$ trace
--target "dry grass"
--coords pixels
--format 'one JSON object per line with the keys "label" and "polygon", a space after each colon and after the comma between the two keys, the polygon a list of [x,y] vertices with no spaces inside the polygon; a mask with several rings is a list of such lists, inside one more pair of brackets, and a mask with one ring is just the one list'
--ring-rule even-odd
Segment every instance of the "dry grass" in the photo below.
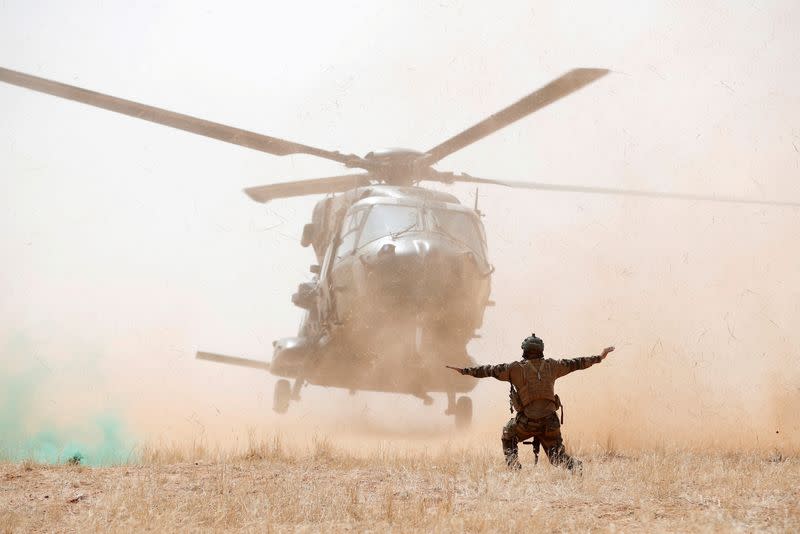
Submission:
{"label": "dry grass", "polygon": [[516,474],[505,470],[497,450],[481,447],[458,450],[413,450],[381,446],[356,454],[340,449],[326,439],[318,439],[306,447],[289,447],[276,438],[254,443],[237,453],[211,452],[198,445],[186,450],[167,448],[144,450],[140,464],[107,468],[0,463],[0,532],[60,531],[217,531],[439,531],[704,531],[800,531],[800,461],[774,454],[742,453],[710,454],[674,451],[648,452],[628,456],[601,451],[584,452],[584,475],[575,477],[544,462],[533,467],[529,451],[523,451],[524,469]]}

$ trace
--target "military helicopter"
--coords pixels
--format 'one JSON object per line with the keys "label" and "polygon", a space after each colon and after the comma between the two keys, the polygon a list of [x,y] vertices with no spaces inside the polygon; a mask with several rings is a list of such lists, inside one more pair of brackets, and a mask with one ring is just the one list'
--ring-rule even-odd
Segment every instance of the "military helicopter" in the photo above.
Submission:
{"label": "military helicopter", "polygon": [[420,182],[465,183],[543,190],[795,206],[799,203],[514,181],[496,180],[436,170],[433,165],[448,156],[609,74],[607,69],[582,68],[571,70],[518,101],[426,151],[403,149],[374,150],[363,157],[309,146],[224,125],[6,69],[0,68],[1,81],[275,155],[306,154],[334,161],[361,172],[246,188],[243,192],[261,204],[277,199],[307,195],[325,195],[314,207],[310,222],[304,226],[300,245],[312,248],[316,262],[310,266],[313,281],[300,284],[291,301],[305,312],[297,335],[273,341],[273,360],[268,362],[199,351],[196,358],[265,370],[282,378],[276,382],[272,409],[285,414],[291,402],[300,400],[301,387],[308,385],[415,395],[431,405],[431,393],[447,394],[446,414],[454,416],[456,427],[466,427],[472,419],[472,402],[466,394],[474,388],[474,379],[442,372],[445,363],[464,367],[474,363],[466,348],[482,324],[486,308],[494,304],[490,299],[493,268],[489,261],[486,236],[476,198],[474,206],[463,206],[454,195],[420,186]]}

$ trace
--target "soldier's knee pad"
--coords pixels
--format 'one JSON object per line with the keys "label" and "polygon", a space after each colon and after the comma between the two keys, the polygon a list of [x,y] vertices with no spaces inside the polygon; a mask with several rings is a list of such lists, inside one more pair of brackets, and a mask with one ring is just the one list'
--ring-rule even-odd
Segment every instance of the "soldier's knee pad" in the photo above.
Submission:
{"label": "soldier's knee pad", "polygon": [[515,421],[511,420],[503,427],[501,439],[505,440],[509,440],[511,439],[516,440],[517,438],[515,430]]}
{"label": "soldier's knee pad", "polygon": [[516,437],[510,438],[502,437],[501,442],[504,450],[511,450],[516,451],[518,448],[518,441]]}

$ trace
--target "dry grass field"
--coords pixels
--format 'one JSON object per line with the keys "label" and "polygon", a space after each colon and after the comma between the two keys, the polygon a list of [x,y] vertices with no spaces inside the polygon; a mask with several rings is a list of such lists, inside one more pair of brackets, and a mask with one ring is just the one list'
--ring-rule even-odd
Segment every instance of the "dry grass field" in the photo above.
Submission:
{"label": "dry grass field", "polygon": [[104,468],[69,465],[48,466],[31,463],[0,463],[0,532],[69,531],[335,531],[452,532],[547,531],[800,532],[800,460],[777,453],[710,453],[667,450],[626,454],[600,450],[577,451],[586,463],[582,477],[551,467],[545,459],[534,467],[530,450],[522,449],[523,471],[505,471],[498,448],[485,445],[457,448],[445,443],[413,448],[379,445],[364,451],[338,446],[323,438],[303,447],[284,444],[278,438],[255,442],[236,453],[213,453],[198,447],[190,451],[166,448],[145,450],[136,464]]}

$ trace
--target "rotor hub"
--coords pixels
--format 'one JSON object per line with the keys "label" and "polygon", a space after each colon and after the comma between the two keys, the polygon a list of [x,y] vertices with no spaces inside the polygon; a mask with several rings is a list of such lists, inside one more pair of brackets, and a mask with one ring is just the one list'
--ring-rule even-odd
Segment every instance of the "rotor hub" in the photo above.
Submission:
{"label": "rotor hub", "polygon": [[403,148],[384,148],[369,152],[364,156],[364,160],[374,165],[374,168],[370,169],[379,179],[391,185],[410,185],[424,179],[423,167],[419,166],[425,154],[415,150]]}

